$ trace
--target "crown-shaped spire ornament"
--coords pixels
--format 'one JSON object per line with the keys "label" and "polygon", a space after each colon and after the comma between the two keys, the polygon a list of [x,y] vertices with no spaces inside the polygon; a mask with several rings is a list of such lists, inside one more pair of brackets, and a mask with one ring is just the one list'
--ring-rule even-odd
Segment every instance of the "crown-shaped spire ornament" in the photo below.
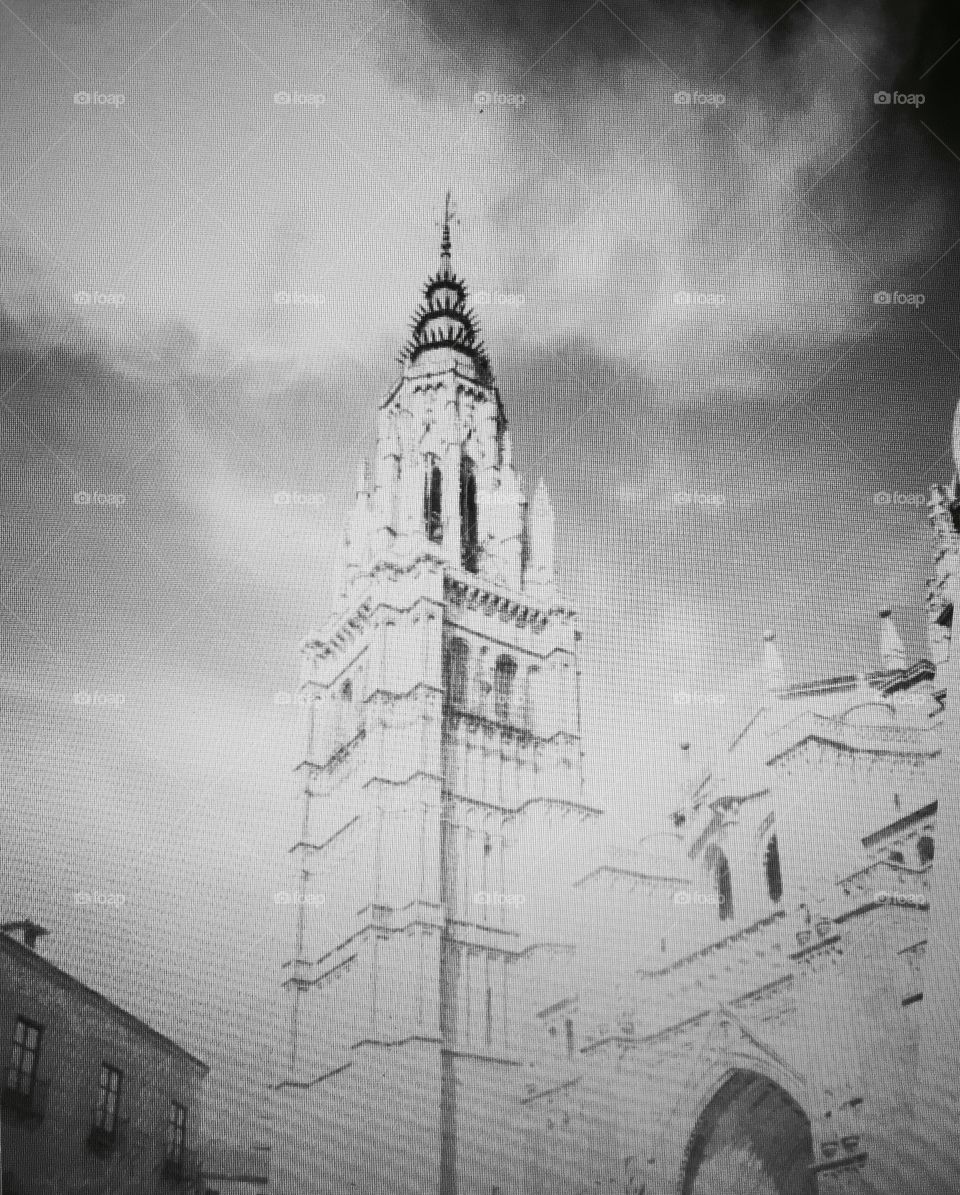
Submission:
{"label": "crown-shaped spire ornament", "polygon": [[441,226],[440,267],[424,286],[423,297],[412,318],[409,338],[400,355],[401,364],[414,363],[425,353],[434,349],[451,349],[463,353],[472,361],[481,379],[489,380],[490,366],[486,348],[482,341],[475,315],[468,305],[468,294],[465,282],[454,273],[452,266],[452,225],[457,219],[449,190],[446,195]]}

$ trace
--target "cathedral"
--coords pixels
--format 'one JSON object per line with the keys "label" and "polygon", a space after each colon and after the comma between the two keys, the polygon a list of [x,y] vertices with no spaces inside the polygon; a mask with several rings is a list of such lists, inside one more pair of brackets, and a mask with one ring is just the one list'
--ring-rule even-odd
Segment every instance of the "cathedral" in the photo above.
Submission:
{"label": "cathedral", "polygon": [[960,1191],[960,876],[956,876],[960,652],[951,650],[951,624],[960,573],[960,492],[956,479],[930,493],[935,548],[927,599],[929,658],[909,660],[889,609],[878,613],[877,658],[859,674],[800,681],[787,677],[772,631],[756,652],[763,698],[720,758],[700,768],[678,749],[675,813],[649,845],[630,850],[609,841],[601,801],[585,790],[582,772],[579,621],[554,572],[554,512],[543,480],[528,497],[515,470],[507,417],[463,282],[453,269],[448,211],[437,270],[427,281],[395,385],[379,406],[375,462],[360,467],[355,505],[344,537],[336,602],[326,626],[303,641],[301,682],[306,720],[299,841],[292,845],[300,916],[285,966],[271,1185],[277,1195],[681,1195],[948,1192]]}

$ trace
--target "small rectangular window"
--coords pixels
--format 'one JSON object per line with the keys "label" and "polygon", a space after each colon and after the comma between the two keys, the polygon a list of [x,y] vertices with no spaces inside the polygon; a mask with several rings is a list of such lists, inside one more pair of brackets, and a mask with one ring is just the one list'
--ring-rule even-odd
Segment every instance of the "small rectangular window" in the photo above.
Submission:
{"label": "small rectangular window", "polygon": [[166,1138],[166,1157],[169,1162],[179,1165],[183,1161],[186,1139],[187,1108],[173,1100],[171,1104],[168,1120]]}
{"label": "small rectangular window", "polygon": [[112,1136],[116,1134],[118,1122],[123,1074],[120,1070],[104,1062],[101,1066],[98,1097],[94,1123],[97,1130],[106,1136]]}
{"label": "small rectangular window", "polygon": [[32,1095],[36,1080],[42,1031],[41,1026],[25,1018],[20,1017],[16,1021],[6,1082],[7,1090],[20,1096],[27,1097]]}

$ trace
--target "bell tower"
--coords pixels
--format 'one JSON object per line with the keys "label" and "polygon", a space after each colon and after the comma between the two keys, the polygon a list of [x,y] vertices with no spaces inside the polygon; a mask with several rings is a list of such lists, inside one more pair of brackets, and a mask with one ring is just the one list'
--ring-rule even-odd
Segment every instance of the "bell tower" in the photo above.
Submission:
{"label": "bell tower", "polygon": [[401,359],[402,375],[379,407],[374,467],[359,469],[356,502],[344,537],[335,610],[326,626],[302,646],[302,696],[308,709],[301,832],[292,849],[298,884],[298,929],[282,979],[282,1038],[272,1182],[277,1195],[426,1195],[519,1195],[521,1191],[522,1040],[533,1022],[527,990],[543,976],[543,958],[564,949],[560,927],[569,923],[557,888],[583,871],[584,837],[577,828],[597,813],[582,797],[577,615],[560,597],[554,573],[554,514],[542,479],[529,508],[516,472],[507,420],[463,282],[451,265],[451,213],[448,195],[442,226],[439,269],[426,282]]}

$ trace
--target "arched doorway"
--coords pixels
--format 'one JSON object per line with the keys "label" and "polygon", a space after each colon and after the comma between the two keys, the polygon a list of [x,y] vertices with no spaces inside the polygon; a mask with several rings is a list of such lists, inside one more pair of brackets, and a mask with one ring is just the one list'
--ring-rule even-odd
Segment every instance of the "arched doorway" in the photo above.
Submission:
{"label": "arched doorway", "polygon": [[681,1191],[683,1195],[717,1195],[722,1192],[740,1195],[817,1195],[810,1123],[805,1113],[784,1089],[766,1077],[751,1071],[735,1071],[726,1079],[700,1114],[687,1147]]}

